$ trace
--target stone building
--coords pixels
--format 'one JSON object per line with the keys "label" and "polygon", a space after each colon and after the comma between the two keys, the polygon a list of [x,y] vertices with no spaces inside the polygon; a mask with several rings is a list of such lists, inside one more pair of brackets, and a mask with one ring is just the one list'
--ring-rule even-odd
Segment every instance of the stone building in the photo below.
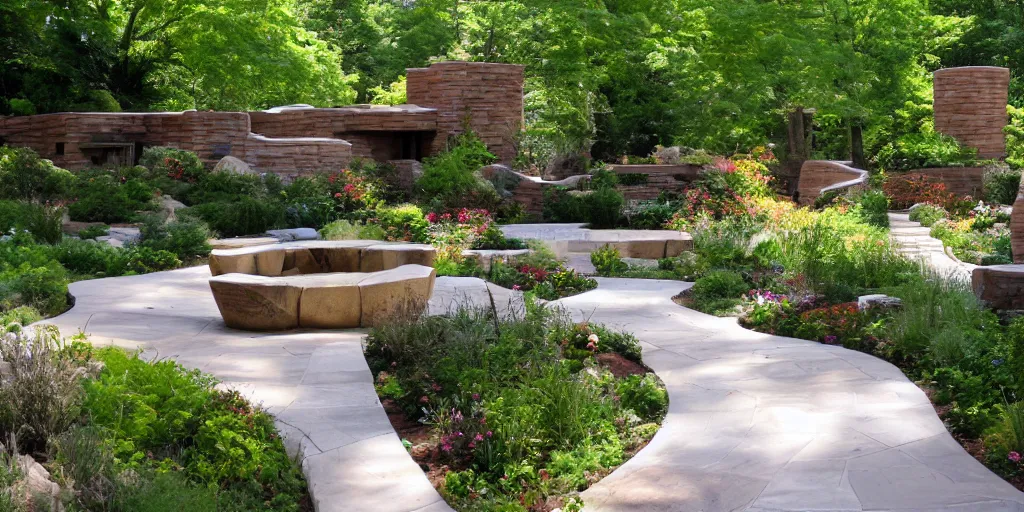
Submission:
{"label": "stone building", "polygon": [[502,161],[510,161],[515,155],[514,136],[523,123],[523,67],[516,65],[452,61],[433,64],[426,68],[408,70],[408,104],[390,107],[363,105],[334,108],[315,108],[303,105],[277,108],[259,112],[59,113],[28,116],[0,118],[0,143],[29,147],[62,168],[77,169],[102,165],[129,165],[136,164],[145,146],[170,146],[195,152],[210,167],[227,155],[243,160],[255,171],[293,176],[316,171],[340,169],[356,156],[381,161],[416,161],[443,150],[448,139],[469,125]]}

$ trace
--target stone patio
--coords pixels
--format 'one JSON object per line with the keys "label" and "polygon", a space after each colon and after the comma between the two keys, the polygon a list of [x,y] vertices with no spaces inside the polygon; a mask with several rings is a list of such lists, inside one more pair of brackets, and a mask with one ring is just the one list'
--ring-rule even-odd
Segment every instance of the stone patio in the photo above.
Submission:
{"label": "stone patio", "polygon": [[[675,305],[669,298],[689,285],[680,282],[601,279],[598,289],[559,302],[577,316],[633,332],[643,341],[644,359],[666,383],[670,396],[670,413],[649,447],[583,494],[588,511],[699,511],[895,510],[1024,511],[1024,496],[965,453],[946,431],[924,394],[895,367],[865,354],[811,342],[759,334],[740,328],[735,321],[707,316]],[[292,331],[276,334],[253,334],[225,328],[210,293],[208,268],[201,267],[153,274],[72,283],[77,307],[51,321],[68,334],[83,329],[95,343],[144,348],[146,357],[172,357],[187,366],[209,372],[264,406],[275,416],[291,451],[300,455],[317,511],[441,512],[450,510],[403,448],[380,405],[360,345],[365,331]],[[428,310],[435,315],[461,304],[515,310],[516,294],[473,278],[439,278]]]}

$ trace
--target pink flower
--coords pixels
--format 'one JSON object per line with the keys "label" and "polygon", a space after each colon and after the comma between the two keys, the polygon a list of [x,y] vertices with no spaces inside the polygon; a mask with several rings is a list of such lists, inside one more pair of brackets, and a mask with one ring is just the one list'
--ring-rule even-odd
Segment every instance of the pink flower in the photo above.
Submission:
{"label": "pink flower", "polygon": [[486,433],[486,437],[489,438],[493,436],[493,435],[492,431],[487,431]]}
{"label": "pink flower", "polygon": [[597,350],[597,346],[595,342],[592,341],[587,344],[586,348],[592,351],[596,351]]}
{"label": "pink flower", "polygon": [[344,195],[340,192],[336,193],[334,195],[335,198],[340,198]]}
{"label": "pink flower", "polygon": [[442,389],[442,387],[436,383],[432,383],[431,386],[432,390],[436,392],[440,392]]}
{"label": "pink flower", "polygon": [[429,398],[425,395],[420,398],[420,402],[423,403],[427,403],[429,402]]}
{"label": "pink flower", "polygon": [[472,398],[474,401],[478,401],[480,400],[480,396],[478,393],[474,393],[472,396]]}
{"label": "pink flower", "polygon": [[451,445],[446,443],[442,445],[441,449],[446,452],[450,452],[452,450],[452,446]]}
{"label": "pink flower", "polygon": [[427,214],[426,219],[429,223],[436,223],[438,218],[437,214],[433,212],[431,212]]}
{"label": "pink flower", "polygon": [[1022,458],[1021,454],[1015,451],[1011,451],[1008,455],[1008,459],[1013,462],[1018,463],[1020,462]]}
{"label": "pink flower", "polygon": [[484,437],[479,433],[477,433],[474,437],[474,441],[483,441],[484,439]]}
{"label": "pink flower", "polygon": [[477,446],[476,445],[475,442],[471,441],[472,442],[468,443],[468,448],[473,449]]}
{"label": "pink flower", "polygon": [[521,286],[517,284],[518,285],[513,285],[512,290],[517,291],[521,290]]}

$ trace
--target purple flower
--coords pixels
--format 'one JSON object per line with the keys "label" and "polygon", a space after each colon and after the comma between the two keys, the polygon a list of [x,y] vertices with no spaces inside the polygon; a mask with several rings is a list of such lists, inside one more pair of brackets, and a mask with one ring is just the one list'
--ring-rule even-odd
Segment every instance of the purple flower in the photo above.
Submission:
{"label": "purple flower", "polygon": [[1018,463],[1020,462],[1022,458],[1021,454],[1015,451],[1011,451],[1008,455],[1008,459],[1013,462]]}
{"label": "purple flower", "polygon": [[837,337],[833,335],[826,335],[824,338],[824,343],[829,344],[833,344],[837,341]]}

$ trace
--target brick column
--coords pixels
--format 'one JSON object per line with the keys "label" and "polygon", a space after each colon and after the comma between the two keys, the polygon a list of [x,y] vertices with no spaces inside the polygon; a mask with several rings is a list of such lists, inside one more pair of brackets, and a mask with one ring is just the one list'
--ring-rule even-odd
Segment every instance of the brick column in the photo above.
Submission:
{"label": "brick column", "polygon": [[443,150],[449,137],[463,131],[463,123],[468,117],[470,126],[502,162],[510,162],[515,156],[514,134],[523,126],[523,95],[524,67],[519,65],[454,61],[433,63],[429,68],[409,69],[407,73],[407,100],[410,104],[437,109],[437,134],[432,143],[431,154]]}
{"label": "brick column", "polygon": [[1005,139],[1003,130],[1009,120],[1006,109],[1008,101],[1009,69],[997,67],[961,67],[937,70],[934,74],[934,114],[936,130],[955,138],[963,144],[977,149],[981,158],[1003,158],[1005,154]]}

